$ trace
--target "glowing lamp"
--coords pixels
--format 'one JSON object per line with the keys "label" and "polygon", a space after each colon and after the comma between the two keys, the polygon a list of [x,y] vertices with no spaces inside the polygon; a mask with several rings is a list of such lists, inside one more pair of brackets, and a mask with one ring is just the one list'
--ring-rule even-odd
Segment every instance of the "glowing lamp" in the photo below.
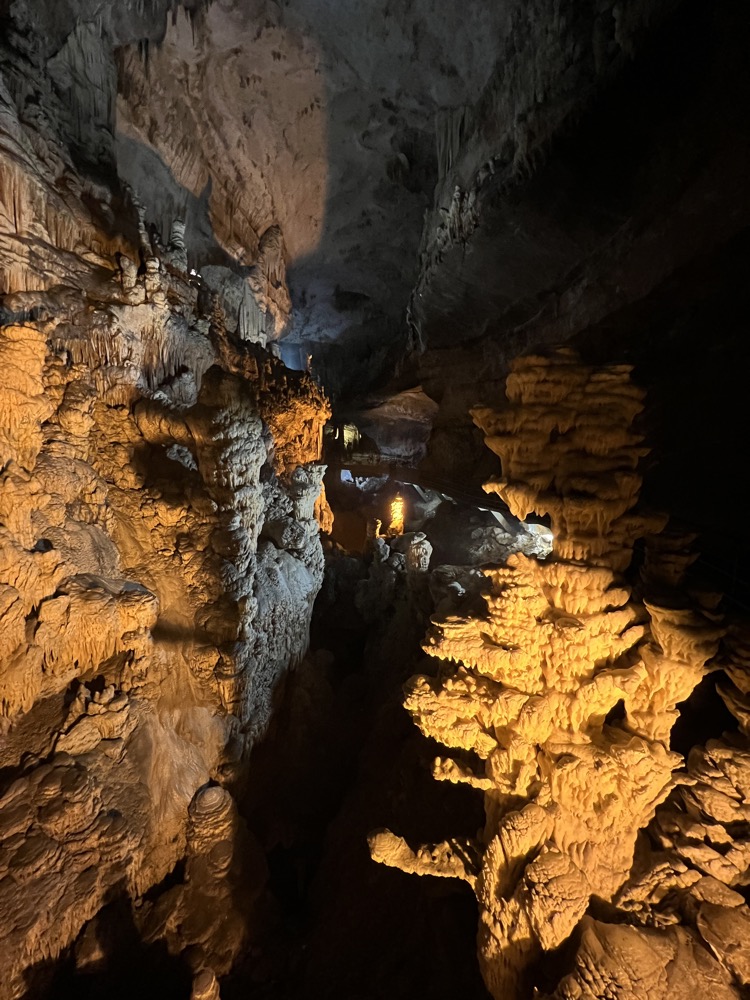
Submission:
{"label": "glowing lamp", "polygon": [[404,534],[404,523],[405,509],[404,500],[399,494],[392,500],[390,512],[391,516],[388,534],[392,536]]}

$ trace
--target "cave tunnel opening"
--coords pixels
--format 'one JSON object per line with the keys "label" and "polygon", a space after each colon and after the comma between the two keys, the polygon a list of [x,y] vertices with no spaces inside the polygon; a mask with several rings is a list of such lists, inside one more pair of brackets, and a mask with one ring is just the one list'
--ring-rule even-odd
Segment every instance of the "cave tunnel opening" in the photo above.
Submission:
{"label": "cave tunnel opening", "polygon": [[678,705],[679,715],[672,729],[670,737],[670,748],[687,758],[691,748],[697,745],[705,745],[709,740],[719,739],[725,734],[736,734],[739,730],[738,720],[729,710],[717,690],[717,682],[723,673],[719,671],[703,678],[693,691],[687,700]]}

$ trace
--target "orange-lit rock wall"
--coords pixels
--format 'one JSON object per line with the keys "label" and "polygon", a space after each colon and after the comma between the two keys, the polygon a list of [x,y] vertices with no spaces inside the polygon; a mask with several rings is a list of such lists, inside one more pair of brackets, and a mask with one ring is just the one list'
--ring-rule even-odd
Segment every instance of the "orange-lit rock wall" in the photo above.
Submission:
{"label": "orange-lit rock wall", "polygon": [[[0,997],[23,996],[31,969],[65,949],[106,902],[123,893],[137,900],[188,855],[192,890],[215,898],[197,931],[178,931],[184,892],[175,890],[142,931],[177,952],[191,947],[195,974],[206,988],[227,971],[243,944],[244,926],[229,887],[239,864],[233,798],[252,746],[267,728],[276,681],[306,652],[312,605],[322,580],[323,560],[316,509],[322,517],[320,440],[329,405],[308,377],[291,373],[263,348],[227,337],[218,303],[188,271],[178,242],[171,248],[102,240],[95,260],[88,250],[90,218],[75,191],[65,207],[57,196],[36,197],[35,169],[23,157],[19,134],[9,127],[1,155],[15,157],[15,171],[4,173],[3,204],[16,206],[12,228],[6,215],[0,250],[6,264],[0,335],[0,647],[0,945],[4,958]],[[81,964],[94,960],[86,938],[77,945]],[[47,283],[38,281],[46,252],[51,269]],[[262,885],[262,870],[246,892],[249,901]]]}

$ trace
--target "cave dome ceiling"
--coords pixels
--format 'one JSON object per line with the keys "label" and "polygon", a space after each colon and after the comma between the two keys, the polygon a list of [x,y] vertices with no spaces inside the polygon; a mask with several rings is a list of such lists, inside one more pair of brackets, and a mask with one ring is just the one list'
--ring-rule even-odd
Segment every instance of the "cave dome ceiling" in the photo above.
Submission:
{"label": "cave dome ceiling", "polygon": [[420,232],[437,178],[436,134],[442,119],[477,99],[493,70],[512,4],[477,1],[442,7],[437,17],[431,0],[353,4],[343,0],[252,0],[218,0],[197,11],[179,7],[167,16],[163,35],[145,47],[141,38],[119,48],[116,141],[117,168],[164,230],[174,214],[186,213],[196,264],[220,261],[226,255],[239,265],[252,265],[261,235],[274,225],[282,231],[294,310],[283,332],[289,343],[300,342],[299,356],[315,351],[316,342],[356,343],[355,352],[377,351],[403,334],[406,304],[416,277]]}

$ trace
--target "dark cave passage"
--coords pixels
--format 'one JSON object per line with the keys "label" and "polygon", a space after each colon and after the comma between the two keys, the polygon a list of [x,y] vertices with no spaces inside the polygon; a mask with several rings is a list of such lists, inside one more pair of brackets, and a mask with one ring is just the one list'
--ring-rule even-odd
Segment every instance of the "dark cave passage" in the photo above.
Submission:
{"label": "dark cave passage", "polygon": [[[435,750],[419,738],[401,705],[400,689],[424,658],[419,644],[426,624],[423,608],[415,607],[402,577],[382,607],[363,615],[354,599],[358,584],[367,582],[368,567],[362,555],[345,553],[333,543],[324,585],[313,616],[310,663],[289,676],[269,735],[255,753],[257,782],[251,781],[244,807],[252,829],[263,816],[263,826],[256,830],[261,843],[276,842],[269,852],[270,886],[280,906],[280,927],[283,943],[273,981],[255,986],[264,996],[281,997],[411,997],[425,993],[437,997],[487,997],[475,966],[476,906],[465,888],[402,877],[371,862],[366,839],[373,827],[386,823],[406,829],[415,842],[439,838],[452,831],[455,813],[461,814],[467,835],[473,835],[482,822],[481,798],[469,790],[440,788],[430,779],[429,762]],[[241,974],[227,982],[228,996],[242,996],[245,982]],[[457,946],[436,962],[440,941],[449,934]],[[360,971],[375,953],[380,959],[365,984]]]}

